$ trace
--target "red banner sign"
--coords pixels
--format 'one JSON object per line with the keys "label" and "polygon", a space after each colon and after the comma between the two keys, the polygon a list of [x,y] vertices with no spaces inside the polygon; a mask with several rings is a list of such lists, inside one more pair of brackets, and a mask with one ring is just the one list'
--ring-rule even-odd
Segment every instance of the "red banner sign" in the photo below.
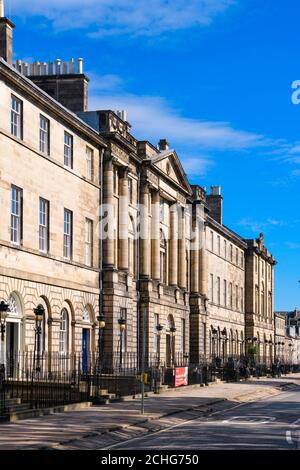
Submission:
{"label": "red banner sign", "polygon": [[181,386],[188,385],[188,367],[182,367],[180,368],[175,368],[175,387],[179,387]]}

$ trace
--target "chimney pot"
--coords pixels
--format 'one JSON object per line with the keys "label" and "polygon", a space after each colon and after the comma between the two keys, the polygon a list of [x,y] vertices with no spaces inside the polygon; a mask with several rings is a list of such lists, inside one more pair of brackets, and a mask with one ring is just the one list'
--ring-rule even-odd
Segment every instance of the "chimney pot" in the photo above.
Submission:
{"label": "chimney pot", "polygon": [[216,196],[221,196],[221,186],[219,185],[217,186],[211,186],[210,190],[210,194]]}
{"label": "chimney pot", "polygon": [[75,72],[75,68],[74,59],[71,59],[69,65],[70,70],[70,74],[74,74]]}
{"label": "chimney pot", "polygon": [[68,74],[68,64],[67,62],[63,62],[62,65],[62,73],[64,74]]}
{"label": "chimney pot", "polygon": [[41,66],[41,75],[47,75],[47,63],[45,62],[43,62]]}
{"label": "chimney pot", "polygon": [[17,72],[18,70],[21,74],[22,72],[22,62],[21,60],[17,60],[16,62],[16,66]]}
{"label": "chimney pot", "polygon": [[55,61],[56,65],[56,74],[59,75],[61,74],[61,61],[60,59],[56,59]]}
{"label": "chimney pot", "polygon": [[158,142],[158,147],[160,151],[164,151],[169,149],[169,144],[167,140],[165,139],[160,139],[159,144]]}
{"label": "chimney pot", "polygon": [[83,60],[84,59],[80,58],[78,60],[78,74],[83,74]]}

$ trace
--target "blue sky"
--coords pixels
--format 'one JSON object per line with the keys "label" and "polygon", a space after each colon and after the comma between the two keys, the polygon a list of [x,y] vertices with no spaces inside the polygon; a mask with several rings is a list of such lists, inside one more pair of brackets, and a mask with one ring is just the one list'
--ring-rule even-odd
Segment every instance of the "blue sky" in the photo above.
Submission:
{"label": "blue sky", "polygon": [[248,238],[253,238],[263,231],[267,244],[279,263],[276,269],[276,309],[293,309],[296,305],[300,307],[300,266],[300,219],[299,202],[300,164],[300,106],[291,104],[292,82],[300,78],[299,25],[300,4],[298,0],[173,0],[27,0],[6,0],[6,11],[16,23],[14,54],[16,59],[33,59],[46,61],[58,58],[65,60],[80,57],[85,58],[85,70],[91,78],[90,108],[127,109],[133,132],[139,138],[148,139],[156,144],[160,138],[167,138],[180,156],[191,181],[206,186],[221,184],[224,198],[224,223]]}

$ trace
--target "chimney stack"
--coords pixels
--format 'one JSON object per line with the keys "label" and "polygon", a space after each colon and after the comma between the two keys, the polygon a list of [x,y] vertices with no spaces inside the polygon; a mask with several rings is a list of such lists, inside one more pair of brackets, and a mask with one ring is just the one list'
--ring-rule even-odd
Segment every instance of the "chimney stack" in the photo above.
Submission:
{"label": "chimney stack", "polygon": [[161,151],[165,151],[169,149],[169,144],[167,140],[165,139],[160,139],[159,143],[158,144],[158,149]]}
{"label": "chimney stack", "polygon": [[0,56],[7,62],[12,66],[13,44],[13,30],[15,26],[9,19],[5,17],[4,12],[4,0],[0,0]]}
{"label": "chimney stack", "polygon": [[222,225],[222,212],[223,198],[221,194],[221,186],[211,186],[210,195],[206,196],[208,208],[209,208],[209,215],[220,224]]}

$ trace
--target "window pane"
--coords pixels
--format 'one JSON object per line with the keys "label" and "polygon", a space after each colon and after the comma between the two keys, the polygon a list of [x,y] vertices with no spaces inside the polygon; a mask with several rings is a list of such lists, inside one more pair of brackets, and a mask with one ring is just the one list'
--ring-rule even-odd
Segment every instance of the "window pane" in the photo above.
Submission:
{"label": "window pane", "polygon": [[49,153],[49,120],[42,116],[40,116],[40,151],[47,154]]}
{"label": "window pane", "polygon": [[93,230],[93,223],[90,219],[86,219],[85,226],[85,263],[88,267],[92,265],[92,250]]}
{"label": "window pane", "polygon": [[93,180],[93,150],[88,147],[86,149],[86,154],[87,172],[87,179],[92,180]]}
{"label": "window pane", "polygon": [[72,255],[72,212],[66,209],[64,211],[64,257],[68,259],[71,259]]}
{"label": "window pane", "polygon": [[11,134],[16,137],[18,138],[22,138],[22,102],[14,96],[12,96],[11,99]]}
{"label": "window pane", "polygon": [[66,131],[64,134],[64,165],[70,168],[74,167],[73,166],[73,137],[69,134]]}
{"label": "window pane", "polygon": [[12,186],[11,191],[11,242],[18,244],[20,244],[21,240],[22,218],[22,190],[16,187]]}
{"label": "window pane", "polygon": [[40,251],[44,252],[48,252],[49,248],[49,202],[41,198],[40,199],[40,207],[39,228],[39,247]]}

